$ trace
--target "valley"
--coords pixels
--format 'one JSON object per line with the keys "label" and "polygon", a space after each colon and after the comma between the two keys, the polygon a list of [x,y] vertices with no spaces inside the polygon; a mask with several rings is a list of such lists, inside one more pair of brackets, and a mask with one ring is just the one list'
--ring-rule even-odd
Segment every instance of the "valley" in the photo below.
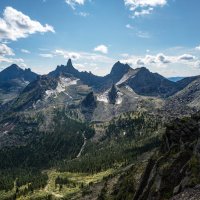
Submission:
{"label": "valley", "polygon": [[[200,81],[199,76],[186,78],[173,82],[162,76],[143,67],[134,69],[127,64],[119,62],[115,63],[110,73],[105,76],[97,76],[87,72],[81,72],[74,68],[70,58],[66,65],[61,65],[47,75],[37,75],[29,70],[23,70],[14,64],[0,73],[0,77],[7,77],[0,86],[0,91],[5,90],[4,85],[14,81],[21,82],[27,80],[26,84],[21,84],[20,89],[13,87],[5,93],[1,92],[0,122],[0,200],[52,200],[56,199],[105,200],[153,200],[176,199],[176,195],[183,193],[190,188],[198,187],[200,180],[199,174],[200,164],[199,140],[200,136],[199,127],[199,103]],[[27,74],[34,79],[26,79]],[[20,70],[20,75],[15,72]]]}

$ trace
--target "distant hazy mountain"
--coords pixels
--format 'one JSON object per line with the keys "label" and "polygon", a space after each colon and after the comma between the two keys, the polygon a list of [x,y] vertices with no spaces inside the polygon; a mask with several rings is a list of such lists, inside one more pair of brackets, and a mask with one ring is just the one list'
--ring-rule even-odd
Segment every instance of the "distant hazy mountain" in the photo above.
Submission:
{"label": "distant hazy mountain", "polygon": [[29,69],[23,69],[18,66],[15,64],[14,64],[1,71],[0,74],[0,82],[4,82],[13,80],[18,79],[19,79],[30,82],[36,79],[37,75],[37,74],[31,71],[29,67]]}
{"label": "distant hazy mountain", "polygon": [[186,77],[168,77],[170,78],[166,78],[169,80],[175,82],[179,81],[185,78]]}

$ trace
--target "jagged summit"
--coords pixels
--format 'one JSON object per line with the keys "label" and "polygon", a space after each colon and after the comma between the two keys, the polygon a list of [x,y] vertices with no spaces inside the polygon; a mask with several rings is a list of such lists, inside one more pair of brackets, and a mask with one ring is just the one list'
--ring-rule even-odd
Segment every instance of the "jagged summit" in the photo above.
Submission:
{"label": "jagged summit", "polygon": [[17,65],[18,64],[13,64],[11,65],[0,72],[0,74],[3,73],[18,73],[23,71],[24,70]]}
{"label": "jagged summit", "polygon": [[121,76],[121,75],[126,73],[131,69],[132,69],[128,64],[124,64],[119,61],[118,62],[114,64],[111,70],[110,75],[115,76],[113,75],[117,76]]}
{"label": "jagged summit", "polygon": [[130,76],[120,85],[128,86],[134,90],[137,94],[147,96],[158,96],[165,97],[171,95],[177,91],[177,84],[167,79],[159,74],[150,72],[147,68],[143,67],[142,68],[138,68],[134,70],[132,76]]}
{"label": "jagged summit", "polygon": [[148,69],[145,67],[139,67],[141,68],[137,68],[138,72],[142,72],[142,73],[146,72],[150,72],[149,69]]}
{"label": "jagged summit", "polygon": [[76,76],[79,71],[74,68],[72,62],[72,61],[73,60],[69,59],[66,65],[63,65],[57,66],[57,68],[53,71],[49,73],[49,76],[54,77],[59,77],[61,75],[67,75],[72,74],[70,75]]}
{"label": "jagged summit", "polygon": [[12,69],[15,70],[13,69],[22,70],[17,64],[13,64],[11,65],[6,69]]}
{"label": "jagged summit", "polygon": [[67,63],[67,67],[73,67],[72,62],[72,60],[70,58]]}

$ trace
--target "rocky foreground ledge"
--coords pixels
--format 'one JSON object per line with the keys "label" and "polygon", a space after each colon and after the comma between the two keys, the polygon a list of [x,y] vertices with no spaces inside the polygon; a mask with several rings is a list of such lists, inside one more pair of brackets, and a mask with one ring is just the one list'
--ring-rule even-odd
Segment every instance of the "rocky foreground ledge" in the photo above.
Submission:
{"label": "rocky foreground ledge", "polygon": [[170,199],[171,200],[199,200],[200,198],[200,185],[195,186],[197,187],[187,189],[179,194]]}

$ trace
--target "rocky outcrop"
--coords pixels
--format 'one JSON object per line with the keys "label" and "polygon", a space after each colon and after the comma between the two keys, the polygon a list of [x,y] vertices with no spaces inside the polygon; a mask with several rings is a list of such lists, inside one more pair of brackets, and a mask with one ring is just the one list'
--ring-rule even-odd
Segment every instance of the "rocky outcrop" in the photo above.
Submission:
{"label": "rocky outcrop", "polygon": [[96,99],[93,92],[90,92],[83,100],[81,104],[82,106],[83,107],[88,108],[92,108],[92,109],[96,107]]}
{"label": "rocky outcrop", "polygon": [[163,141],[159,151],[152,157],[147,166],[140,184],[135,195],[134,200],[153,200],[168,199],[177,194],[184,191],[188,188],[192,188],[200,183],[200,176],[199,172],[200,168],[200,129],[199,125],[200,119],[199,114],[190,118],[180,119],[175,120],[171,124],[167,126],[166,131],[163,137]]}
{"label": "rocky outcrop", "polygon": [[118,96],[118,91],[115,85],[113,84],[109,92],[108,93],[108,97],[110,105],[111,104],[115,104],[117,100]]}
{"label": "rocky outcrop", "polygon": [[200,196],[200,185],[197,185],[197,186],[193,188],[189,188],[180,193],[181,194],[176,195],[172,198],[169,200],[199,200]]}
{"label": "rocky outcrop", "polygon": [[83,100],[81,103],[81,110],[84,115],[86,119],[87,120],[91,120],[93,113],[97,105],[96,98],[97,97],[95,97],[93,92],[90,92]]}

